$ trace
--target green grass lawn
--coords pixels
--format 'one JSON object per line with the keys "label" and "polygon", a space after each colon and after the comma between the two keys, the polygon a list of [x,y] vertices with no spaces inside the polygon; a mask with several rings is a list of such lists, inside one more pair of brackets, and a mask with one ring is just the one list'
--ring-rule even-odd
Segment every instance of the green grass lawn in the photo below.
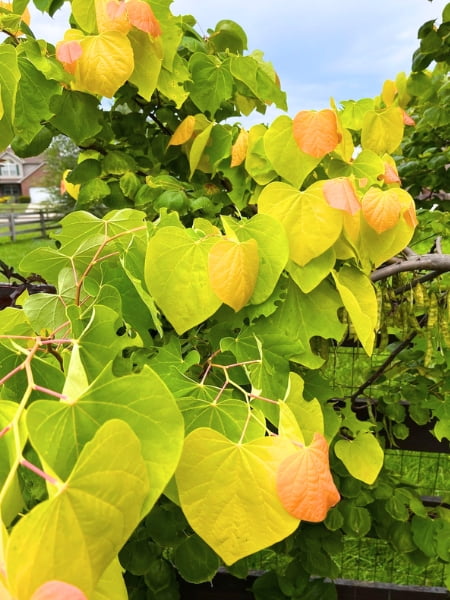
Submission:
{"label": "green grass lawn", "polygon": [[3,241],[3,237],[0,243],[0,259],[9,266],[14,267],[15,270],[27,277],[28,273],[21,273],[19,266],[21,260],[34,249],[45,246],[54,247],[56,241],[48,239],[40,239],[32,238],[20,240],[15,242]]}

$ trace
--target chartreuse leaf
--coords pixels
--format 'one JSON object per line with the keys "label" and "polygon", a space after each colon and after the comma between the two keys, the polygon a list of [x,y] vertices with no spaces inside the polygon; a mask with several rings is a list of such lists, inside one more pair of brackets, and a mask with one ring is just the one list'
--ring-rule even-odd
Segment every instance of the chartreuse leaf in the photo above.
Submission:
{"label": "chartreuse leaf", "polygon": [[295,263],[291,260],[287,263],[286,269],[293,280],[303,292],[307,294],[317,287],[329,274],[334,266],[336,261],[336,254],[334,248],[328,248],[324,253],[308,262],[305,266],[301,266]]}
{"label": "chartreuse leaf", "polygon": [[304,383],[300,376],[295,373],[291,372],[289,376],[290,382],[289,391],[286,402],[295,417],[303,435],[304,441],[308,446],[311,443],[316,432],[324,434],[324,419],[320,403],[317,399],[307,400],[303,399],[303,387]]}
{"label": "chartreuse leaf", "polygon": [[298,146],[294,138],[292,128],[292,120],[289,116],[282,115],[273,121],[269,128],[264,136],[264,146],[266,154],[273,168],[282,178],[295,187],[299,188],[307,176],[320,162],[320,158],[316,158],[302,151]]}
{"label": "chartreuse leaf", "polygon": [[128,594],[122,574],[123,568],[116,557],[103,573],[100,580],[96,586],[92,599],[93,600],[128,600]]}
{"label": "chartreuse leaf", "polygon": [[298,525],[298,520],[287,513],[277,496],[276,487],[276,475],[281,461],[293,451],[293,444],[277,436],[264,437],[244,444],[235,444],[213,429],[201,428],[193,431],[186,438],[182,456],[176,472],[176,477],[182,509],[189,523],[196,533],[229,565],[290,535]]}
{"label": "chartreuse leaf", "polygon": [[315,432],[311,444],[307,446],[297,444],[297,451],[286,457],[279,467],[277,475],[277,491],[280,498],[287,511],[296,518],[312,522],[319,522],[324,520],[329,509],[340,501],[340,495],[333,481],[329,465],[328,450],[328,443],[321,433]]}
{"label": "chartreuse leaf", "polygon": [[204,152],[210,138],[214,125],[214,124],[208,122],[198,135],[195,138],[189,150],[190,179],[192,177],[196,169],[201,169],[201,161],[204,156]]}
{"label": "chartreuse leaf", "polygon": [[378,315],[378,305],[374,288],[368,276],[363,273],[358,269],[348,266],[344,266],[337,272],[333,272],[333,276],[339,293],[361,343],[363,347],[368,355],[372,354]]}
{"label": "chartreuse leaf", "polygon": [[0,94],[3,115],[0,119],[0,151],[6,149],[15,135],[13,128],[13,123],[15,115],[15,103],[18,83],[20,76],[20,72],[18,67],[16,49],[11,45],[2,44],[0,47],[0,60],[2,67],[0,71]]}
{"label": "chartreuse leaf", "polygon": [[128,36],[133,50],[134,60],[134,69],[129,79],[138,89],[140,95],[150,102],[152,94],[156,87],[161,69],[163,54],[163,50],[160,38],[154,38],[146,33],[135,29],[129,32]]}
{"label": "chartreuse leaf", "polygon": [[246,305],[253,294],[258,276],[259,262],[258,244],[253,238],[242,242],[231,239],[221,239],[211,248],[208,258],[208,268],[210,284],[216,295],[226,304],[231,307],[237,312]]}
{"label": "chartreuse leaf", "polygon": [[174,327],[179,335],[210,317],[221,305],[221,301],[214,292],[209,281],[208,268],[208,256],[212,247],[220,238],[202,237],[194,232],[172,226],[168,226],[159,230],[149,241],[145,266],[145,281],[148,289],[166,317]]}
{"label": "chartreuse leaf", "polygon": [[361,134],[361,145],[364,150],[369,149],[380,155],[393,153],[398,147],[402,141],[404,126],[402,109],[397,106],[391,106],[381,111],[372,110],[365,113],[363,120]]}
{"label": "chartreuse leaf", "polygon": [[334,451],[337,457],[342,461],[349,472],[352,476],[370,485],[374,483],[383,465],[384,457],[383,451],[379,443],[372,433],[366,431],[362,431],[357,433],[356,437],[352,440],[347,439],[337,441],[334,447]]}
{"label": "chartreuse leaf", "polygon": [[79,587],[88,597],[92,597],[93,592],[105,569],[109,566],[140,520],[144,501],[149,493],[149,482],[139,440],[130,427],[123,421],[112,419],[103,425],[81,452],[72,472],[64,484],[59,486],[55,495],[32,509],[15,527],[9,539],[6,556],[9,581],[13,595],[22,600],[27,599],[42,584],[50,580],[61,580]]}
{"label": "chartreuse leaf", "polygon": [[403,250],[412,239],[414,232],[414,228],[401,217],[396,225],[390,229],[379,234],[370,226],[366,222],[364,218],[361,221],[359,253],[362,259],[367,259],[368,263],[367,269],[369,271],[391,258]]}
{"label": "chartreuse leaf", "polygon": [[253,239],[258,243],[259,265],[256,285],[250,300],[251,304],[258,304],[265,301],[271,295],[288,260],[289,252],[288,241],[284,230],[280,223],[267,215],[257,214],[250,219],[238,221],[226,216],[221,217],[224,225],[234,232],[237,238],[242,242]]}
{"label": "chartreuse leaf", "polygon": [[273,102],[279,109],[287,111],[286,94],[282,92],[277,84],[276,80],[275,71],[271,72],[272,78],[266,71],[268,65],[257,60],[257,56],[232,56],[230,59],[230,70],[233,77],[246,85],[251,91],[253,96],[263,103]]}
{"label": "chartreuse leaf", "polygon": [[[18,458],[17,455],[15,432],[11,429],[3,434],[0,438],[0,489],[2,488],[10,472],[12,466]],[[10,483],[5,496],[1,504],[1,520],[5,525],[9,525],[22,509],[24,505],[17,476],[16,474]],[[18,404],[5,400],[0,400],[0,431],[4,431],[13,421],[18,410]],[[26,441],[26,434],[24,420],[22,419],[15,426],[19,428],[19,437],[22,449]]]}
{"label": "chartreuse leaf", "polygon": [[326,201],[320,185],[315,184],[302,193],[291,185],[281,182],[273,182],[265,187],[259,196],[258,203],[259,212],[270,216],[284,225],[289,242],[291,259],[302,267],[311,260],[319,256],[332,246],[339,236],[342,229],[342,211],[331,207]]}
{"label": "chartreuse leaf", "polygon": [[217,402],[199,398],[186,398],[178,399],[178,405],[184,417],[186,434],[201,427],[208,427],[221,433],[236,444],[243,437],[244,441],[248,441],[265,435],[265,421],[263,413],[256,408],[251,408],[242,400],[235,398],[222,398]]}
{"label": "chartreuse leaf", "polygon": [[72,0],[72,12],[75,20],[82,29],[88,33],[96,33],[97,29],[96,6],[96,0]]}
{"label": "chartreuse leaf", "polygon": [[[68,402],[37,401],[30,407],[31,411],[27,416],[29,434],[33,445],[42,460],[61,478],[65,478],[73,466],[86,442],[92,437],[102,424],[113,418],[120,419],[129,424],[141,441],[142,451],[149,477],[152,483],[151,490],[145,500],[144,511],[148,511],[161,493],[174,471],[180,455],[184,428],[183,419],[172,395],[158,375],[146,366],[139,374],[128,375],[118,378],[114,377],[108,368],[100,376],[82,395]],[[170,444],[165,444],[165,440],[170,439]]]}
{"label": "chartreuse leaf", "polygon": [[246,170],[259,185],[265,185],[275,179],[277,175],[270,162],[267,156],[264,144],[264,137],[267,131],[266,125],[259,124],[254,126],[249,130],[248,139],[248,146],[245,161],[245,166]]}

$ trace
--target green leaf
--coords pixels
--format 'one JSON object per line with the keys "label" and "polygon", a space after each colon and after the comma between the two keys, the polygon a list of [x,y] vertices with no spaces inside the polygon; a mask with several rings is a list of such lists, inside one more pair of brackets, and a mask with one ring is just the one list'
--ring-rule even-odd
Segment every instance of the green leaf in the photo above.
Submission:
{"label": "green leaf", "polygon": [[245,161],[245,167],[247,171],[256,182],[260,185],[265,185],[275,179],[277,175],[266,154],[264,143],[264,139],[267,129],[265,125],[260,124],[252,126],[248,136],[248,148]]}
{"label": "green leaf", "polygon": [[230,70],[233,77],[245,84],[257,99],[261,102],[266,103],[273,102],[276,106],[282,110],[287,110],[286,98],[286,94],[279,89],[276,80],[275,74],[272,70],[273,78],[266,71],[266,66],[261,62],[250,56],[242,56],[236,57],[234,56],[230,58]]}
{"label": "green leaf", "polygon": [[201,583],[207,581],[211,581],[220,566],[220,561],[217,555],[198,535],[194,534],[184,539],[176,548],[173,555],[173,562],[183,579],[192,583]]}
{"label": "green leaf", "polygon": [[13,594],[21,598],[29,598],[35,589],[48,580],[61,580],[79,587],[88,597],[92,597],[93,592],[103,573],[113,560],[140,520],[144,500],[148,494],[149,484],[138,438],[126,423],[113,419],[103,425],[82,451],[70,476],[64,484],[59,484],[55,495],[38,505],[15,526],[8,543],[7,552],[8,576]]}
{"label": "green leaf", "polygon": [[14,123],[16,134],[20,136],[26,143],[30,143],[42,127],[42,122],[50,119],[54,114],[49,107],[50,98],[61,93],[61,85],[56,81],[46,79],[30,61],[24,57],[19,57],[18,62],[19,69],[21,74],[16,97],[16,113]]}
{"label": "green leaf", "polygon": [[290,372],[290,384],[289,391],[286,402],[294,415],[303,435],[305,444],[308,445],[312,442],[315,432],[324,433],[324,418],[319,401],[315,398],[309,401],[304,399],[302,394],[303,390],[303,380],[295,373]]}
{"label": "green leaf", "polygon": [[225,52],[228,50],[233,53],[242,54],[247,48],[247,37],[245,32],[238,24],[231,20],[222,20],[217,23],[215,28],[208,39],[208,41],[212,42],[217,52]]}
{"label": "green leaf", "polygon": [[73,16],[76,22],[80,27],[83,30],[88,34],[95,34],[97,31],[97,18],[95,4],[95,0],[72,0],[72,10]]}
{"label": "green leaf", "polygon": [[198,168],[204,152],[208,143],[211,134],[213,129],[214,125],[213,123],[209,123],[195,138],[190,148],[189,153],[190,179],[194,174],[195,170]]}
{"label": "green leaf", "polygon": [[147,512],[162,492],[174,471],[180,455],[183,437],[183,420],[173,397],[161,379],[147,366],[140,373],[117,378],[113,376],[108,368],[100,376],[84,393],[77,398],[72,399],[73,404],[42,401],[33,403],[27,416],[28,429],[33,445],[43,461],[47,464],[62,478],[67,476],[87,441],[92,437],[101,425],[111,419],[117,418],[127,423],[139,438],[151,486],[150,493],[146,496],[143,511]]}
{"label": "green leaf", "polygon": [[[10,473],[10,470],[18,459],[17,452],[24,448],[26,441],[26,433],[24,421],[23,419],[14,425],[17,431],[12,429],[5,431],[5,428],[10,427],[14,420],[18,411],[18,406],[15,402],[11,402],[6,400],[0,400],[0,431],[4,432],[0,438],[0,489],[2,489]],[[20,489],[17,473],[10,482],[8,489],[3,499],[1,506],[1,521],[8,526],[24,507],[24,503]],[[20,448],[16,448],[16,431],[18,432],[18,437]]]}
{"label": "green leaf", "polygon": [[89,208],[110,195],[111,191],[107,183],[103,180],[97,177],[89,181],[81,186],[77,200],[77,209]]}
{"label": "green leaf", "polygon": [[292,129],[292,118],[283,115],[274,120],[264,136],[264,147],[267,157],[273,168],[282,178],[295,187],[299,188],[311,171],[319,164],[320,160],[305,153],[300,150],[293,136]]}
{"label": "green leaf", "polygon": [[265,422],[264,415],[258,410],[249,406],[242,400],[231,398],[225,398],[221,397],[219,401],[210,401],[198,398],[179,398],[178,404],[185,420],[186,435],[199,427],[208,427],[221,433],[232,441],[238,443],[245,431],[243,439],[247,441],[264,436],[265,430]]}
{"label": "green leaf", "polygon": [[382,448],[374,435],[369,432],[359,432],[353,440],[341,440],[337,441],[334,447],[335,454],[344,464],[351,475],[356,478],[370,485],[374,483],[383,465],[384,455]]}
{"label": "green leaf", "polygon": [[229,70],[228,63],[223,63],[215,56],[197,52],[192,55],[189,61],[189,67],[192,78],[192,87],[190,91],[190,98],[199,109],[204,112],[208,112],[212,118],[216,112],[220,107],[222,103],[231,97],[233,85],[233,79]]}
{"label": "green leaf", "polygon": [[87,183],[91,180],[101,175],[102,168],[99,161],[95,159],[86,159],[81,162],[73,169],[69,172],[65,180],[73,184],[82,184]]}
{"label": "green leaf", "polygon": [[403,130],[404,128],[402,110],[397,106],[394,105],[380,112],[374,111],[370,111],[365,114],[361,134],[361,144],[363,149],[369,149],[380,155],[393,153],[399,146],[403,137]]}
{"label": "green leaf", "polygon": [[207,428],[195,429],[186,439],[183,453],[176,472],[176,477],[182,509],[195,532],[229,565],[286,537],[296,529],[299,521],[288,514],[277,497],[276,488],[276,472],[282,459],[293,451],[291,444],[278,437],[266,437],[244,444],[234,444],[219,433]]}
{"label": "green leaf", "polygon": [[50,103],[50,110],[56,115],[51,119],[51,123],[61,132],[68,136],[79,146],[86,140],[97,135],[100,131],[102,127],[101,120],[101,113],[98,107],[98,99],[89,94],[78,92],[64,90],[62,95],[53,97]]}
{"label": "green leaf", "polygon": [[14,136],[13,122],[15,117],[15,105],[17,89],[20,76],[16,52],[14,46],[2,44],[0,47],[0,62],[2,66],[0,70],[0,96],[2,108],[2,116],[0,119],[0,152],[7,148]]}
{"label": "green leaf", "polygon": [[367,98],[356,101],[352,100],[340,102],[344,108],[339,114],[342,126],[348,129],[355,130],[360,130],[362,127],[365,114],[370,111],[374,111],[375,101]]}
{"label": "green leaf", "polygon": [[209,282],[208,269],[208,257],[209,251],[219,238],[202,238],[187,230],[169,226],[159,230],[151,239],[148,246],[145,269],[145,279],[147,287],[162,311],[178,333],[181,334],[210,317],[221,305],[221,301],[214,293]]}

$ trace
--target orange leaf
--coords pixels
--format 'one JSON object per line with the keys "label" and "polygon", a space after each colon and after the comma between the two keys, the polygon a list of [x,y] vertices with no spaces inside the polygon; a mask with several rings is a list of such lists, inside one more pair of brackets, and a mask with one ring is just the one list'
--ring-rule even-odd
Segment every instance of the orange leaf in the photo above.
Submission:
{"label": "orange leaf", "polygon": [[184,119],[176,129],[172,135],[169,141],[169,145],[181,145],[185,143],[190,140],[194,132],[196,121],[195,116],[189,115]]}
{"label": "orange leaf", "polygon": [[245,129],[241,129],[235,143],[232,147],[231,154],[231,167],[238,166],[243,163],[246,157],[248,148],[248,133]]}
{"label": "orange leaf", "polygon": [[403,215],[404,219],[408,226],[412,228],[413,230],[418,224],[418,220],[416,214],[414,203],[412,202],[408,209],[403,213]]}
{"label": "orange leaf", "polygon": [[259,254],[256,239],[250,239],[244,242],[240,242],[228,239],[223,239],[215,244],[209,253],[208,262],[209,278],[213,291],[224,303],[233,308],[236,312],[245,306],[253,294],[259,270]]}
{"label": "orange leaf", "polygon": [[396,167],[387,162],[384,163],[385,169],[384,174],[378,178],[381,179],[387,184],[396,183],[401,183],[401,181],[397,171]]}
{"label": "orange leaf", "polygon": [[290,455],[283,460],[279,468],[277,478],[277,490],[279,498],[289,514],[299,519],[314,522],[319,522],[324,520],[329,509],[340,500],[340,496],[332,478],[329,466],[328,449],[328,443],[322,434],[315,432],[311,445],[302,447],[296,452]]}
{"label": "orange leaf", "polygon": [[414,119],[407,114],[406,111],[403,110],[403,123],[408,126],[415,126],[416,123],[415,123]]}
{"label": "orange leaf", "polygon": [[361,205],[359,201],[352,183],[348,178],[342,177],[325,181],[323,188],[324,197],[330,206],[344,211],[352,215],[356,214],[361,209]]}
{"label": "orange leaf", "polygon": [[293,118],[293,135],[297,144],[302,151],[314,157],[319,158],[334,150],[341,140],[341,136],[339,133],[336,115],[331,109],[326,109],[319,111],[301,111]]}
{"label": "orange leaf", "polygon": [[153,37],[157,37],[161,35],[161,28],[159,22],[156,18],[150,6],[142,0],[130,0],[126,4],[126,8],[129,22],[135,27],[140,30],[150,34]]}
{"label": "orange leaf", "polygon": [[362,208],[365,219],[370,226],[379,234],[392,228],[398,223],[402,210],[402,206],[395,189],[383,191],[378,188],[370,188],[364,196],[362,200]]}

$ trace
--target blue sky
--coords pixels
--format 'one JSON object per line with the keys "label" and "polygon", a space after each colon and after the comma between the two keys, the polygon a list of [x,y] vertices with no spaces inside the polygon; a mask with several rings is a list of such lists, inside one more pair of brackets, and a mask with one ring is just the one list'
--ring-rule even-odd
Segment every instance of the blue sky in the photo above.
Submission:
{"label": "blue sky", "polygon": [[[204,33],[222,19],[230,19],[239,23],[247,33],[250,51],[257,49],[264,51],[265,58],[273,64],[279,75],[283,89],[287,92],[289,112],[292,116],[301,109],[320,109],[329,106],[330,96],[337,101],[377,96],[384,81],[402,71],[409,72],[412,54],[418,45],[417,30],[424,21],[435,19],[439,21],[447,0],[323,0],[228,0],[224,2],[215,0],[174,0],[171,11],[175,14],[193,14],[197,20],[199,30]],[[53,22],[39,13],[33,15],[32,28],[37,36],[56,41],[61,38],[66,27],[63,11],[58,11]],[[271,109],[265,118],[258,114],[257,121],[271,120],[277,113]]]}

